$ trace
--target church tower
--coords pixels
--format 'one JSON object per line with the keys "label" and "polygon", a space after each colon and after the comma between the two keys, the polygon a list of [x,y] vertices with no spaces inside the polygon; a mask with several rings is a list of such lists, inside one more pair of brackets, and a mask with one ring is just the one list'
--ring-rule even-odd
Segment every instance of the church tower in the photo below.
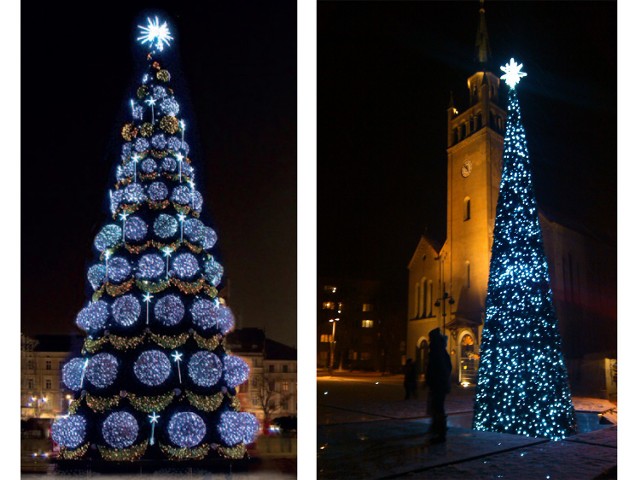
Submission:
{"label": "church tower", "polygon": [[413,358],[413,351],[419,366],[423,364],[428,333],[433,328],[440,328],[449,337],[448,346],[458,381],[462,382],[475,380],[489,268],[494,220],[500,181],[503,138],[507,114],[498,104],[500,79],[487,69],[490,53],[483,1],[481,1],[479,22],[475,47],[476,71],[467,80],[469,98],[467,110],[459,111],[452,96],[447,111],[447,238],[441,248],[425,236],[421,239],[409,265],[410,277],[408,334],[407,339],[407,356]]}

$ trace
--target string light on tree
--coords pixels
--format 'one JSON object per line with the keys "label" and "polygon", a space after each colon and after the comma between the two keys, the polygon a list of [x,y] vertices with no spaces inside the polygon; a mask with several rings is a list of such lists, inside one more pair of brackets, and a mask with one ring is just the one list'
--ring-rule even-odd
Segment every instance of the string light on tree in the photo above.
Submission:
{"label": "string light on tree", "polygon": [[487,298],[474,410],[473,429],[549,438],[559,440],[575,432],[576,422],[561,345],[557,319],[550,286],[548,263],[545,254],[532,180],[531,165],[515,87],[526,74],[521,71],[522,65],[512,60],[501,69],[506,73],[501,77],[509,85],[508,112],[503,154],[503,168],[496,213]]}
{"label": "string light on tree", "polygon": [[168,279],[169,273],[169,261],[171,256],[173,252],[172,248],[168,246],[165,246],[162,250],[166,258],[166,275]]}
{"label": "string light on tree", "polygon": [[137,183],[137,165],[140,158],[138,154],[136,152],[131,158],[132,162],[133,160],[134,168],[134,183]]}
{"label": "string light on tree", "polygon": [[126,220],[129,214],[125,212],[123,212],[119,214],[119,217],[122,221],[122,242],[125,243],[125,232]]}
{"label": "string light on tree", "polygon": [[186,122],[185,124],[184,120],[180,120],[179,125],[180,125],[181,133],[181,141],[182,147],[184,150],[184,136],[186,128]]}
{"label": "string light on tree", "polygon": [[178,216],[180,223],[180,240],[181,244],[183,242],[184,226],[184,220],[186,219],[186,215],[182,213],[181,212]]}

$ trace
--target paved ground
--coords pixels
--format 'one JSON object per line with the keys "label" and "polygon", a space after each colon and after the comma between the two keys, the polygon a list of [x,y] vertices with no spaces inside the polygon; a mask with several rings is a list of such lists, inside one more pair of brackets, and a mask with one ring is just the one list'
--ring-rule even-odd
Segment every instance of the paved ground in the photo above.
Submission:
{"label": "paved ground", "polygon": [[[449,433],[447,444],[428,445],[426,434],[430,420],[425,417],[426,390],[419,390],[417,399],[404,400],[401,376],[382,377],[375,374],[338,374],[318,377],[318,479],[372,479],[395,478],[463,479],[535,479],[582,480],[616,478],[617,448],[616,406],[605,399],[574,397],[574,404],[578,413],[580,434],[560,442],[487,432],[477,432],[470,429],[473,404],[473,390],[456,387],[447,400]],[[606,417],[615,424],[601,424],[597,412],[607,412]]]}

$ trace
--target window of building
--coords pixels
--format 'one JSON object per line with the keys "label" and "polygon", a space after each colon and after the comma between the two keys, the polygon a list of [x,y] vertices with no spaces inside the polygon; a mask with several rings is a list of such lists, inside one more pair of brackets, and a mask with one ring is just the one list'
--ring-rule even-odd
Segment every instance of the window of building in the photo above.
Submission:
{"label": "window of building", "polygon": [[335,309],[335,304],[334,302],[326,301],[328,302],[323,302],[322,307],[322,309],[327,310],[331,310]]}
{"label": "window of building", "polygon": [[361,360],[370,360],[371,358],[371,353],[369,352],[362,352],[361,355]]}
{"label": "window of building", "polygon": [[33,390],[35,386],[34,384],[34,380],[31,378],[29,378],[28,381],[28,388],[29,390]]}
{"label": "window of building", "polygon": [[338,287],[330,285],[325,285],[324,287],[324,291],[327,292],[332,293],[336,293]]}
{"label": "window of building", "polygon": [[374,324],[374,322],[373,320],[365,319],[367,320],[362,320],[362,328],[373,328]]}
{"label": "window of building", "polygon": [[470,220],[471,216],[471,206],[470,197],[465,197],[464,202],[464,210],[463,214],[464,218],[464,221]]}
{"label": "window of building", "polygon": [[259,399],[255,396],[253,396],[252,399],[252,404],[255,408],[256,407],[260,405]]}
{"label": "window of building", "polygon": [[421,300],[420,313],[421,317],[422,317],[426,316],[427,302],[427,298],[426,278],[421,279]]}
{"label": "window of building", "polygon": [[51,370],[52,364],[51,360],[46,360],[45,363],[45,370]]}
{"label": "window of building", "polygon": [[322,343],[330,343],[331,341],[331,335],[329,334],[321,334],[320,341]]}
{"label": "window of building", "polygon": [[52,386],[52,382],[51,379],[46,379],[45,382],[45,389],[47,390],[51,390]]}
{"label": "window of building", "polygon": [[364,312],[368,312],[373,310],[373,305],[368,303],[364,303],[362,307],[362,311]]}
{"label": "window of building", "polygon": [[467,289],[471,287],[471,276],[470,267],[470,263],[468,260],[466,263],[467,285]]}
{"label": "window of building", "polygon": [[27,368],[30,370],[34,370],[35,369],[35,365],[33,360],[28,360],[27,364]]}
{"label": "window of building", "polygon": [[275,371],[275,366],[273,365],[269,365],[268,368],[269,373],[274,373]]}
{"label": "window of building", "polygon": [[358,352],[356,351],[352,351],[350,354],[350,359],[353,360],[357,360],[358,358]]}
{"label": "window of building", "polygon": [[288,373],[288,365],[282,365],[282,373]]}
{"label": "window of building", "polygon": [[280,406],[281,410],[288,410],[289,401],[288,398],[281,398],[280,401]]}
{"label": "window of building", "polygon": [[427,291],[428,293],[427,300],[427,304],[428,316],[433,316],[433,310],[432,312],[433,306],[433,281],[429,280],[428,283],[428,287]]}
{"label": "window of building", "polygon": [[289,382],[285,382],[287,381],[283,382],[282,381],[281,388],[282,392],[288,392],[289,390]]}
{"label": "window of building", "polygon": [[416,283],[415,288],[415,313],[414,317],[417,318],[419,317],[419,303],[420,291],[420,287],[419,283]]}

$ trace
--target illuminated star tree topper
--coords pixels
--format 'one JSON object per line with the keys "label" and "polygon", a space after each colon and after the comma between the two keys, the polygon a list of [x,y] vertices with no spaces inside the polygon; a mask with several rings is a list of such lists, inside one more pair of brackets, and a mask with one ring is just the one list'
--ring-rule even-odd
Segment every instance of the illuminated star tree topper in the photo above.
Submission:
{"label": "illuminated star tree topper", "polygon": [[503,79],[508,86],[512,89],[518,84],[521,78],[527,75],[526,73],[521,71],[523,64],[517,64],[512,57],[509,62],[505,66],[501,66],[500,69],[506,73],[499,78]]}
{"label": "illuminated star tree topper", "polygon": [[150,47],[154,47],[161,51],[163,50],[165,44],[170,47],[170,42],[173,38],[169,29],[166,21],[161,24],[156,15],[153,21],[149,18],[147,18],[147,26],[138,26],[142,33],[143,34],[136,39],[143,45],[148,42]]}

